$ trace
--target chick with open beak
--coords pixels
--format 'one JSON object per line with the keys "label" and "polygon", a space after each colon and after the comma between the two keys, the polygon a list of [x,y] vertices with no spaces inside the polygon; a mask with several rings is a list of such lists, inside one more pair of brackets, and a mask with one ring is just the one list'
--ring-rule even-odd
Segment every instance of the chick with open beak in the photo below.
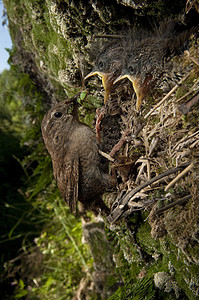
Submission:
{"label": "chick with open beak", "polygon": [[[115,80],[113,84],[125,78],[127,78],[132,82],[133,86],[135,92],[137,97],[136,106],[137,111],[139,110],[142,100],[153,86],[163,72],[164,68],[164,62],[163,55],[161,47],[155,48],[155,51],[149,47],[149,40],[147,39],[137,44],[136,44],[126,56],[121,73]],[[153,47],[158,46],[154,44]]]}
{"label": "chick with open beak", "polygon": [[113,83],[117,77],[121,74],[122,66],[122,62],[124,49],[122,43],[117,40],[112,42],[107,46],[104,49],[99,55],[97,59],[93,69],[84,79],[85,80],[90,77],[96,75],[100,76],[102,79],[102,83],[105,91],[104,100],[104,104],[105,104],[112,90],[113,84]]}
{"label": "chick with open beak", "polygon": [[183,29],[185,28],[177,30],[177,25],[171,20],[161,26],[153,32],[142,37],[137,39],[133,39],[129,51],[126,51],[124,62],[121,73],[115,80],[113,83],[114,84],[124,78],[128,78],[132,82],[137,98],[136,108],[139,110],[142,100],[152,88],[156,87],[161,88],[165,82],[167,86],[172,85],[179,78],[174,78],[173,76],[178,73],[177,66],[170,61],[174,56],[182,54],[187,42],[191,35],[198,28]]}

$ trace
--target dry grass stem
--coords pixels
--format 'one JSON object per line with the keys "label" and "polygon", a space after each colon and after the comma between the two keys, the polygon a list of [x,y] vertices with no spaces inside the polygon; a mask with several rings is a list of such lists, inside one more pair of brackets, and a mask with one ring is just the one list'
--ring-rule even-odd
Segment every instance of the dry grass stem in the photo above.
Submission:
{"label": "dry grass stem", "polygon": [[177,200],[170,204],[162,208],[157,210],[156,213],[158,215],[171,208],[175,206],[176,205],[184,203],[186,201],[187,201],[192,198],[192,195],[188,195],[186,196],[181,199]]}
{"label": "dry grass stem", "polygon": [[185,75],[178,83],[178,84],[175,85],[163,99],[148,112],[144,117],[145,119],[149,117],[156,109],[170,97],[178,88],[190,75],[191,71]]}
{"label": "dry grass stem", "polygon": [[121,215],[123,215],[125,207],[126,207],[130,199],[135,195],[146,187],[159,180],[170,175],[171,174],[175,173],[182,169],[186,168],[190,163],[184,163],[182,165],[167,171],[155,177],[134,189],[130,191],[121,198],[118,205],[116,207],[110,214],[107,218],[108,222],[113,223],[119,219]]}
{"label": "dry grass stem", "polygon": [[188,92],[184,95],[176,100],[177,103],[184,99],[192,93],[193,91],[197,91],[199,88],[199,78],[190,89],[189,92]]}
{"label": "dry grass stem", "polygon": [[173,186],[183,177],[187,174],[186,173],[192,170],[194,165],[192,162],[188,167],[184,169],[181,173],[176,176],[177,177],[173,179],[175,180],[173,180],[166,186],[164,190],[165,192],[167,191]]}
{"label": "dry grass stem", "polygon": [[199,66],[199,61],[195,58],[191,56],[190,57],[190,52],[188,50],[184,51],[184,52],[191,61],[198,66]]}
{"label": "dry grass stem", "polygon": [[100,150],[98,150],[99,154],[101,155],[110,161],[113,162],[115,161],[110,155]]}
{"label": "dry grass stem", "polygon": [[[179,146],[182,145],[189,140],[194,137],[199,138],[199,137],[196,136],[199,135],[199,130],[189,136],[181,139],[172,149],[172,153],[175,149],[178,150],[180,148],[184,148]],[[195,140],[194,141],[195,143]]]}

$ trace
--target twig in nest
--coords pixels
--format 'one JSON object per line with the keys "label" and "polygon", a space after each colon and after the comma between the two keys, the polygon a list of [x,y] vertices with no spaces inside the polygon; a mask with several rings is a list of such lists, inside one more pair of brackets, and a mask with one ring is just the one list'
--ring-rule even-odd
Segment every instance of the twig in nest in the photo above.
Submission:
{"label": "twig in nest", "polygon": [[115,161],[110,155],[100,150],[98,150],[99,154],[101,155],[110,161],[113,162]]}
{"label": "twig in nest", "polygon": [[185,103],[181,104],[178,109],[179,109],[182,114],[185,115],[189,112],[192,106],[196,104],[199,100],[199,93],[197,93],[197,94],[193,96],[190,100]]}
{"label": "twig in nest", "polygon": [[155,213],[158,215],[171,208],[175,206],[176,205],[181,204],[187,201],[192,198],[192,195],[188,194],[190,195],[187,195],[184,197],[164,207],[157,210]]}
{"label": "twig in nest", "polygon": [[[140,163],[138,162],[142,162],[142,165],[141,166],[135,182],[136,183],[137,183],[140,177],[143,172],[145,166],[147,166],[147,177],[149,181],[151,178],[151,174],[150,169],[151,171],[150,163],[148,158],[140,158],[142,159],[138,159],[135,164]],[[151,142],[150,146],[148,146],[148,140],[145,135],[145,145],[147,140],[147,145],[149,149],[148,152],[149,152],[148,156],[149,158],[152,154],[158,143],[159,139],[157,136],[157,138],[153,138]]]}
{"label": "twig in nest", "polygon": [[184,52],[192,62],[196,64],[198,67],[199,65],[199,61],[193,57],[191,55],[190,57],[190,52],[187,50],[184,51]]}
{"label": "twig in nest", "polygon": [[197,140],[191,144],[189,148],[191,149],[195,147],[199,142],[199,139]]}
{"label": "twig in nest", "polygon": [[182,139],[172,148],[172,153],[180,144],[185,143],[185,142],[193,137],[197,136],[199,134],[199,130],[189,136]]}
{"label": "twig in nest", "polygon": [[117,206],[110,214],[107,218],[107,219],[110,223],[114,223],[116,221],[122,216],[127,205],[130,200],[135,194],[139,192],[144,188],[149,185],[169,175],[177,172],[185,168],[191,164],[189,163],[185,163],[177,167],[167,171],[153,178],[149,181],[141,185],[133,190],[129,191],[127,194],[122,197]]}
{"label": "twig in nest", "polygon": [[152,139],[149,149],[149,155],[150,157],[158,144],[159,140],[159,139],[160,138],[156,137]]}
{"label": "twig in nest", "polygon": [[187,0],[185,9],[185,13],[188,14],[192,7],[195,6],[195,7],[197,11],[197,4],[198,6],[197,1],[198,0]]}
{"label": "twig in nest", "polygon": [[199,79],[193,84],[193,85],[190,89],[189,92],[188,92],[184,95],[176,100],[176,102],[179,102],[191,94],[195,89],[196,86],[198,89]]}
{"label": "twig in nest", "polygon": [[191,71],[183,77],[169,92],[163,99],[148,112],[144,117],[145,119],[149,117],[147,116],[150,116],[152,113],[153,112],[164,102],[165,102],[166,99],[170,97],[168,96],[172,96],[170,95],[175,92],[180,85],[190,76]]}
{"label": "twig in nest", "polygon": [[142,165],[141,164],[140,169],[135,181],[136,185],[138,182],[138,181],[144,170],[145,165],[147,168],[147,180],[150,180],[151,179],[150,168],[150,163],[148,159],[146,158],[142,158],[144,159],[138,159],[135,164],[140,163],[141,161]]}
{"label": "twig in nest", "polygon": [[125,143],[127,135],[130,133],[130,129],[127,129],[124,133],[119,141],[113,148],[109,154],[111,157],[114,157],[115,153],[120,150],[124,143]]}
{"label": "twig in nest", "polygon": [[164,190],[165,192],[169,190],[172,186],[174,186],[176,182],[177,182],[183,177],[184,177],[187,172],[193,169],[193,162],[188,166],[179,174],[166,186]]}
{"label": "twig in nest", "polygon": [[147,159],[138,159],[135,164],[136,164],[140,162],[142,162],[142,166],[141,164],[140,169],[139,171],[136,179],[135,182],[137,184],[140,177],[143,172],[144,168],[147,164]]}

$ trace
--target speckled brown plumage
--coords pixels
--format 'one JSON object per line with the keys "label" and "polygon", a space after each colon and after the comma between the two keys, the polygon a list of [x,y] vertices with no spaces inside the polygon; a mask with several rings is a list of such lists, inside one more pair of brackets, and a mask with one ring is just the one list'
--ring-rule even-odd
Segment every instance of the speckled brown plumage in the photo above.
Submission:
{"label": "speckled brown plumage", "polygon": [[108,175],[108,171],[102,162],[101,157],[98,152],[98,147],[99,145],[95,135],[90,127],[80,122],[78,118],[77,109],[73,109],[72,113],[68,113],[71,107],[66,101],[58,104],[48,111],[43,120],[41,125],[43,138],[47,149],[51,156],[52,160],[54,175],[58,185],[58,187],[63,197],[68,204],[72,212],[76,213],[77,200],[83,203],[84,207],[89,210],[96,212],[100,210],[104,213],[108,213],[109,211],[107,207],[101,199],[101,195],[108,189],[114,186],[114,181],[110,175]]}

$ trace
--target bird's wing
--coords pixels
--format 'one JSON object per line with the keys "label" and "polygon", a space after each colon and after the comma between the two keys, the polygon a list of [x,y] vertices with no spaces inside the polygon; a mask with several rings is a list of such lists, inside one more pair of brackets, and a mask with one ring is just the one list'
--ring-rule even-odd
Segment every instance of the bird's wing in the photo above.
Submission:
{"label": "bird's wing", "polygon": [[78,156],[73,156],[75,157],[69,159],[65,158],[63,164],[60,168],[59,170],[59,174],[56,174],[57,183],[60,191],[64,199],[67,203],[69,206],[71,211],[75,214],[76,214],[77,208],[78,192],[79,172],[79,160]]}

